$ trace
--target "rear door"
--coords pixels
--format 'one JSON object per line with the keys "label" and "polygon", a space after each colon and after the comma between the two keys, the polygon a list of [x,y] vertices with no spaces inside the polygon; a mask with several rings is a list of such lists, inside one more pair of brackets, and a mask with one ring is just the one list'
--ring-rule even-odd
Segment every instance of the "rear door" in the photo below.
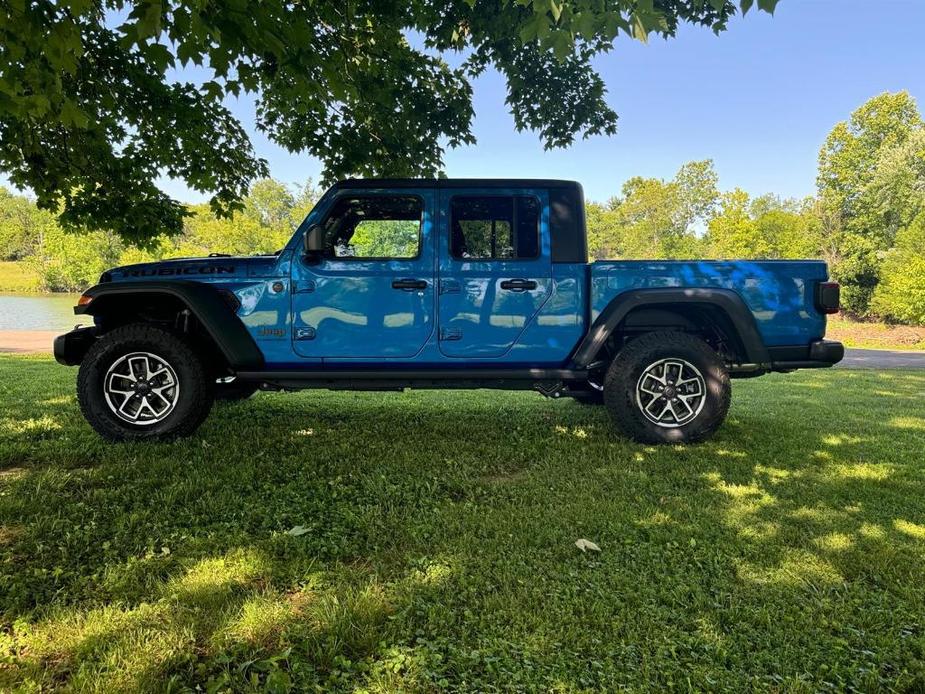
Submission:
{"label": "rear door", "polygon": [[377,362],[383,359],[415,356],[423,347],[434,330],[435,271],[432,226],[435,191],[431,189],[403,189],[396,192],[344,190],[333,202],[321,223],[325,230],[326,250],[321,260],[294,259],[292,270],[293,345],[296,354],[305,357],[362,359]]}
{"label": "rear door", "polygon": [[438,281],[438,315],[440,351],[446,356],[465,358],[504,358],[551,294],[552,279],[548,223],[548,196],[545,190],[517,189],[463,189],[445,188],[440,191],[440,219]]}

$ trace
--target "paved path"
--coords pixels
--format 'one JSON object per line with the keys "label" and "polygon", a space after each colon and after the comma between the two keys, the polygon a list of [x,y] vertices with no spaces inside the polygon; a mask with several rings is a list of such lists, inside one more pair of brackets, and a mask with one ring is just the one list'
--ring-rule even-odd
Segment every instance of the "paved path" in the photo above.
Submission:
{"label": "paved path", "polygon": [[846,352],[845,357],[838,367],[847,368],[867,368],[878,369],[901,368],[920,368],[925,369],[925,351],[905,351],[849,348]]}
{"label": "paved path", "polygon": [[38,352],[51,353],[53,338],[64,331],[11,330],[0,330],[0,353],[21,353]]}
{"label": "paved path", "polygon": [[[846,349],[846,356],[838,366],[842,368],[867,368],[878,369],[901,368],[925,368],[925,352],[861,349]],[[60,333],[56,331],[16,331],[0,330],[0,353],[22,353],[37,352],[50,353],[52,349],[52,340]]]}

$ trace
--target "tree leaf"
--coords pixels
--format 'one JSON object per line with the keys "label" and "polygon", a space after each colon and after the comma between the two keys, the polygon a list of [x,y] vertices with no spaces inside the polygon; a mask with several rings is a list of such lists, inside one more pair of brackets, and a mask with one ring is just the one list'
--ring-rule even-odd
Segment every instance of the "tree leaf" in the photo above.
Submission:
{"label": "tree leaf", "polygon": [[562,12],[562,4],[561,4],[555,0],[550,0],[550,12],[554,21],[558,22],[561,16]]}
{"label": "tree leaf", "polygon": [[589,540],[581,538],[575,541],[575,545],[583,552],[589,551],[600,552],[601,548],[596,544]]}
{"label": "tree leaf", "polygon": [[62,102],[60,115],[62,124],[85,128],[88,124],[89,120],[86,114],[72,101],[68,99]]}
{"label": "tree leaf", "polygon": [[648,44],[648,31],[643,21],[641,14],[637,12],[633,16],[633,22],[632,27],[633,37],[643,43]]}

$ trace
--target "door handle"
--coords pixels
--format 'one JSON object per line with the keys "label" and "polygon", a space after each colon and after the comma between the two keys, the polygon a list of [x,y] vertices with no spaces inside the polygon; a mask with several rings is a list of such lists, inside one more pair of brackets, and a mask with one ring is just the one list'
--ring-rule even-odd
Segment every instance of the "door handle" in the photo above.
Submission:
{"label": "door handle", "polygon": [[533,290],[537,288],[537,283],[536,281],[518,278],[514,279],[500,281],[500,289],[521,292],[528,290]]}
{"label": "door handle", "polygon": [[425,280],[411,279],[400,279],[392,281],[392,286],[393,288],[407,291],[418,290],[427,288],[427,283]]}

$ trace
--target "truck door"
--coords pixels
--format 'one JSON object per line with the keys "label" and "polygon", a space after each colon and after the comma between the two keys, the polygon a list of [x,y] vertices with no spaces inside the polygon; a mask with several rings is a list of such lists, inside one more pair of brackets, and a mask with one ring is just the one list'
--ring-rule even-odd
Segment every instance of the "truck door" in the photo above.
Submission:
{"label": "truck door", "polygon": [[438,305],[439,349],[445,356],[468,358],[502,358],[511,348],[550,295],[552,282],[546,190],[465,190],[445,188],[440,191],[441,225],[438,274],[439,290]]}
{"label": "truck door", "polygon": [[403,189],[397,192],[345,190],[333,202],[322,222],[326,249],[322,258],[311,261],[299,255],[292,263],[292,336],[294,351],[302,357],[380,359],[413,356],[422,349],[434,329],[435,295],[435,270],[432,227],[435,193],[433,189]]}

